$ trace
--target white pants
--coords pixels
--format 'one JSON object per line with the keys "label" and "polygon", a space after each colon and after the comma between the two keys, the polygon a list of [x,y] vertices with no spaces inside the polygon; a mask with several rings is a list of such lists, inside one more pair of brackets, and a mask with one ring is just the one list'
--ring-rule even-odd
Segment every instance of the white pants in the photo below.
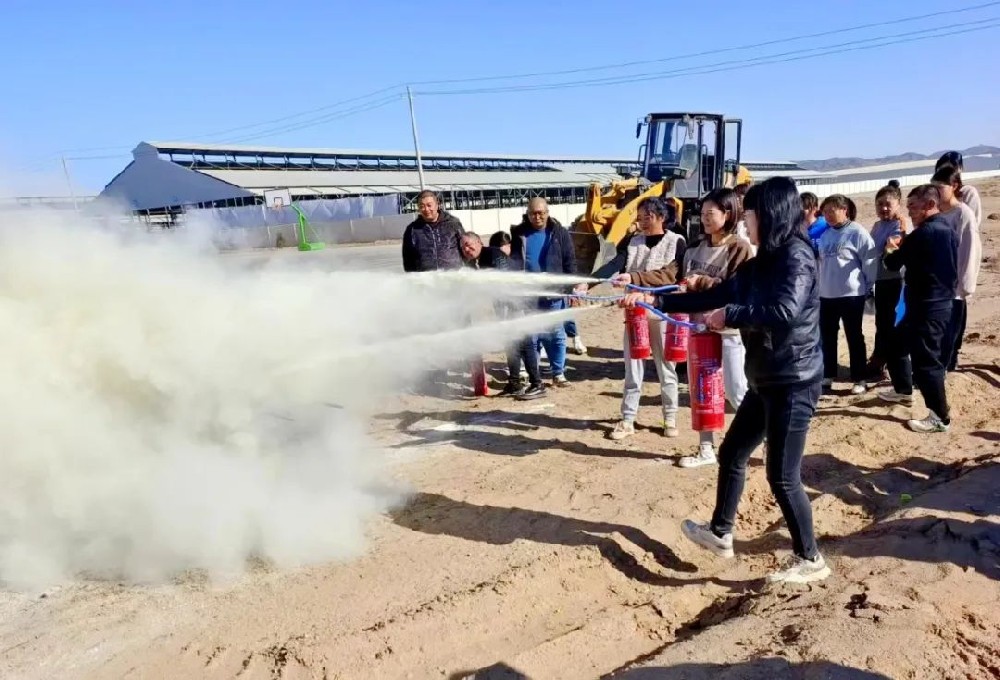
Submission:
{"label": "white pants", "polygon": [[[739,335],[722,335],[722,359],[724,386],[726,398],[734,410],[738,409],[748,389],[748,385],[745,373],[745,348]],[[700,439],[702,443],[714,443],[714,432],[700,432]]]}
{"label": "white pants", "polygon": [[[668,324],[660,319],[650,315],[648,321],[652,358],[660,384],[661,404],[664,420],[675,420],[678,406],[678,380],[675,363],[664,360],[664,352],[665,336]],[[635,421],[640,402],[646,360],[634,360],[630,358],[630,345],[627,328],[624,334],[624,353],[625,375],[621,412],[623,420]]]}

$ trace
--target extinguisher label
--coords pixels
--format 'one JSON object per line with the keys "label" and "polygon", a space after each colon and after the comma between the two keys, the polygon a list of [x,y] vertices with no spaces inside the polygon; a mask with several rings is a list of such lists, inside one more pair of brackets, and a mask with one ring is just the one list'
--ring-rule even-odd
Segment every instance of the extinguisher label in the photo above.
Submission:
{"label": "extinguisher label", "polygon": [[724,408],[724,384],[720,362],[716,360],[701,359],[697,376],[697,383],[696,387],[697,397],[696,403],[701,411],[714,413]]}

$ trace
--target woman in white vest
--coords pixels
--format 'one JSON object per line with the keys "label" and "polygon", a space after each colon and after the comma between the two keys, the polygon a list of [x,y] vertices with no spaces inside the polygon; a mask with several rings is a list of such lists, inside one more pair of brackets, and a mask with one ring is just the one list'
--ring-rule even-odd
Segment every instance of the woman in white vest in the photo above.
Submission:
{"label": "woman in white vest", "polygon": [[[613,276],[613,285],[622,286],[629,284],[652,287],[674,284],[681,278],[686,242],[679,234],[667,230],[667,219],[671,211],[665,201],[652,196],[641,201],[637,208],[637,231],[613,260],[594,273],[595,277],[605,279]],[[650,313],[648,320],[652,357],[660,384],[663,434],[667,437],[678,437],[676,418],[678,404],[678,380],[675,363],[664,360],[664,347],[667,324]],[[627,331],[624,335],[624,352],[625,374],[621,412],[622,418],[609,435],[612,440],[622,440],[635,433],[634,425],[638,412],[646,360],[631,360],[629,339]]]}
{"label": "woman in white vest", "polygon": [[[737,231],[741,216],[741,203],[736,193],[727,187],[711,191],[702,201],[701,215],[703,238],[686,251],[684,260],[685,282],[689,290],[696,291],[712,287],[731,277],[743,262],[753,257],[753,247],[749,241],[739,236]],[[723,337],[723,374],[726,399],[737,410],[748,388],[745,373],[745,350],[738,331],[726,329],[719,332]],[[717,463],[713,432],[701,432],[697,455],[681,457],[678,463],[681,467],[696,467]],[[693,320],[699,320],[696,314]]]}

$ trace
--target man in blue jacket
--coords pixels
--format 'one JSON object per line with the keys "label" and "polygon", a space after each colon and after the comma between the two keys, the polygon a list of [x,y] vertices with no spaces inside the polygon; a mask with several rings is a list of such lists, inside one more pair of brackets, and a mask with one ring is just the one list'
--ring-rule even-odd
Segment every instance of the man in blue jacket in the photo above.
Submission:
{"label": "man in blue jacket", "polygon": [[[575,255],[571,235],[558,221],[550,216],[547,203],[544,198],[536,197],[530,200],[524,220],[511,228],[511,256],[524,271],[576,275]],[[556,328],[540,335],[539,339],[549,359],[553,376],[553,384],[558,387],[569,386],[565,374],[567,336],[562,323]],[[546,298],[539,298],[539,309],[546,311],[564,309],[564,298]]]}

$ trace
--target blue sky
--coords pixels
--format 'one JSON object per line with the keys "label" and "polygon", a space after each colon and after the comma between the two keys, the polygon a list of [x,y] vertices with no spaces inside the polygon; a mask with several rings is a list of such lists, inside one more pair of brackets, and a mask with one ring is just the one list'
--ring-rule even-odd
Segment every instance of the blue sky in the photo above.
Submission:
{"label": "blue sky", "polygon": [[[954,12],[985,1],[873,0],[721,2],[717,14],[696,3],[612,3],[449,0],[351,3],[334,0],[172,0],[168,2],[7,0],[0,28],[0,58],[8,75],[0,115],[0,180],[16,193],[66,193],[59,155],[65,151],[79,192],[96,193],[129,161],[129,150],[140,140],[230,141],[256,135],[245,144],[395,149],[412,147],[406,101],[397,97],[381,107],[314,124],[315,117],[381,101],[379,97],[264,126],[226,131],[307,111],[402,83],[574,69],[708,52],[701,56],[612,70],[536,79],[414,86],[422,148],[435,151],[634,155],[634,122],[648,111],[713,110],[744,118],[744,157],[755,160],[880,155],[1000,143],[996,112],[1000,103],[1000,27],[923,41],[903,37],[898,45],[720,72],[629,83],[535,91],[431,96],[420,91],[532,84],[660,72],[837,45],[950,25],[988,26],[988,20],[1000,18],[1000,4],[970,12]],[[951,14],[921,21],[899,20],[944,9]],[[774,40],[774,45],[712,54],[720,50]],[[861,31],[839,31],[861,24],[877,24]],[[807,40],[790,40],[813,32],[825,35]]]}

